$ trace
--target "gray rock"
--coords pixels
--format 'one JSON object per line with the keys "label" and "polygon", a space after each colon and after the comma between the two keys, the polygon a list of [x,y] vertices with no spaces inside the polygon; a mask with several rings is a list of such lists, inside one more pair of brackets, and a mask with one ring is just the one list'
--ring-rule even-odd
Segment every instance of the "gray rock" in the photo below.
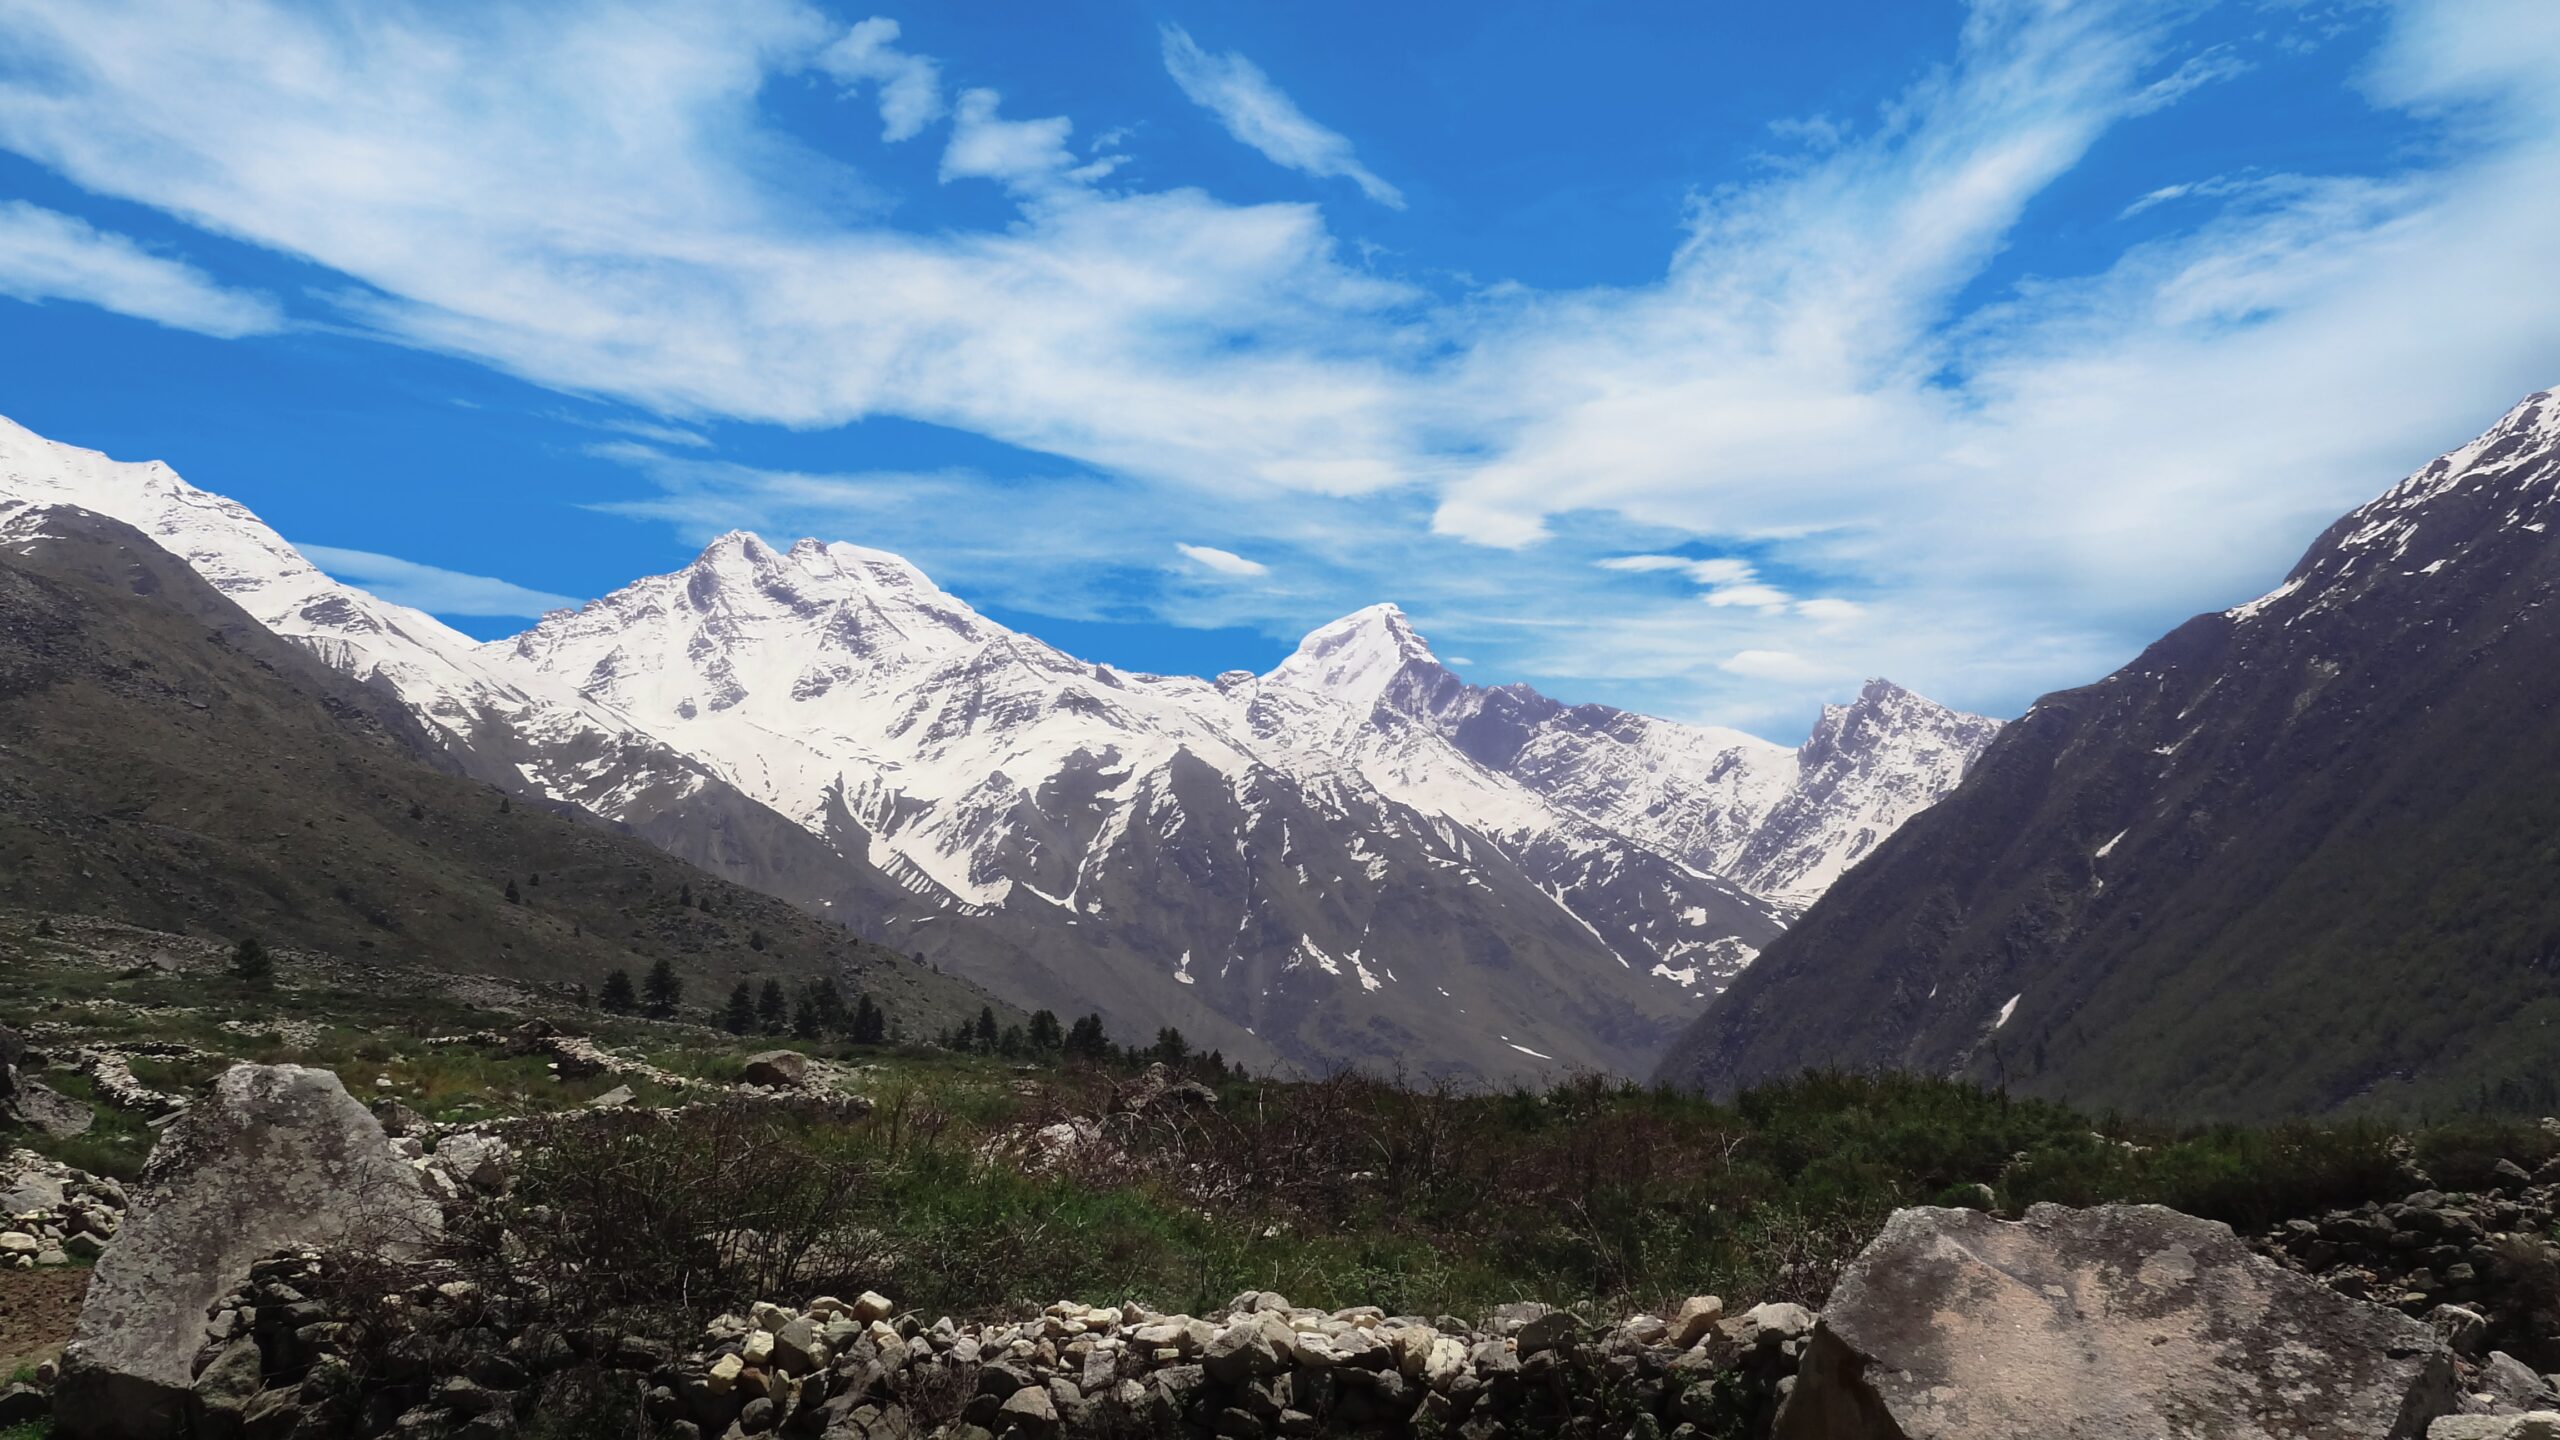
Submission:
{"label": "gray rock", "polygon": [[2251,1253],[2226,1227],[2153,1206],[2108,1206],[2079,1211],[2038,1204],[2022,1222],[1999,1222],[1977,1212],[1928,1208],[1898,1211],[1840,1280],[1807,1347],[1796,1386],[1777,1417],[1776,1440],[2277,1440],[2414,1440],[2455,1405],[2452,1354],[2426,1326],[2395,1312],[2349,1300]]}
{"label": "gray rock", "polygon": [[1056,1428],[1060,1413],[1047,1387],[1034,1385],[1022,1388],[1006,1399],[999,1409],[999,1414],[1009,1423],[1036,1434],[1047,1434]]}
{"label": "gray rock", "polygon": [[20,1076],[16,1083],[16,1092],[6,1104],[5,1110],[25,1126],[53,1139],[68,1139],[85,1133],[94,1125],[95,1116],[91,1107],[60,1093],[32,1078]]}
{"label": "gray rock", "polygon": [[391,1256],[410,1253],[441,1229],[441,1213],[426,1197],[415,1172],[391,1153],[380,1126],[329,1072],[294,1066],[240,1065],[223,1075],[207,1098],[169,1126],[154,1151],[117,1235],[96,1266],[56,1392],[59,1433],[67,1440],[156,1440],[184,1429],[205,1314],[256,1260],[287,1247],[356,1248]]}
{"label": "gray rock", "polygon": [[776,1049],[751,1056],[745,1061],[743,1075],[747,1083],[774,1088],[797,1089],[806,1086],[809,1066],[808,1058],[802,1053],[786,1049]]}
{"label": "gray rock", "polygon": [[418,1134],[425,1126],[424,1116],[396,1098],[382,1097],[372,1102],[371,1111],[388,1136],[399,1138]]}
{"label": "gray rock", "polygon": [[1524,1357],[1570,1344],[1580,1328],[1572,1313],[1556,1310],[1534,1317],[1520,1327],[1516,1336],[1518,1353]]}
{"label": "gray rock", "polygon": [[2522,1362],[2503,1351],[2493,1351],[2482,1364],[2471,1388],[2475,1393],[2487,1397],[2500,1412],[2515,1413],[2552,1409],[2560,1400],[2547,1381]]}
{"label": "gray rock", "polygon": [[620,1108],[633,1104],[636,1098],[635,1093],[628,1085],[618,1085],[588,1101],[589,1108],[602,1109]]}
{"label": "gray rock", "polygon": [[2543,1411],[2519,1416],[2452,1416],[2435,1420],[2426,1432],[2427,1440],[2560,1440],[2560,1412]]}
{"label": "gray rock", "polygon": [[0,1162],[0,1215],[15,1215],[41,1211],[57,1211],[64,1205],[72,1173],[33,1151],[20,1149],[9,1152]]}
{"label": "gray rock", "polygon": [[1235,1384],[1252,1377],[1274,1374],[1285,1368],[1294,1338],[1290,1325],[1266,1311],[1241,1320],[1224,1329],[1208,1345],[1201,1361],[1207,1374],[1222,1383]]}
{"label": "gray rock", "polygon": [[2449,1304],[2439,1304],[2430,1311],[2426,1318],[2428,1324],[2457,1355],[2469,1356],[2478,1354],[2487,1332],[2488,1324],[2486,1317],[2471,1308]]}

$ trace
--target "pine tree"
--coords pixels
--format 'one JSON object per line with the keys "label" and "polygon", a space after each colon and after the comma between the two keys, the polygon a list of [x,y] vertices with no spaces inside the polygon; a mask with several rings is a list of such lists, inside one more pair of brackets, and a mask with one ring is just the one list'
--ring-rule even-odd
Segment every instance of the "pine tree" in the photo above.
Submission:
{"label": "pine tree", "polygon": [[644,982],[645,1012],[652,1018],[673,1019],[681,1003],[683,986],[670,960],[662,958],[653,965]]}
{"label": "pine tree", "polygon": [[1027,1039],[1023,1026],[1011,1025],[1004,1028],[997,1043],[998,1053],[1007,1058],[1017,1058],[1024,1054],[1027,1047]]}
{"label": "pine tree", "polygon": [[816,1040],[822,1035],[824,1028],[816,993],[805,986],[800,992],[793,1006],[791,1028],[794,1035],[803,1040]]}
{"label": "pine tree", "polygon": [[751,929],[748,944],[751,949],[760,952],[764,951],[767,947],[767,938],[760,929]]}
{"label": "pine tree", "polygon": [[1089,1014],[1074,1022],[1066,1037],[1063,1048],[1066,1055],[1079,1060],[1099,1062],[1110,1058],[1111,1044],[1098,1014]]}
{"label": "pine tree", "polygon": [[680,908],[692,909],[694,905],[694,897],[688,881],[682,884],[680,891],[679,902]]}
{"label": "pine tree", "polygon": [[511,797],[502,793],[499,809],[499,813],[504,814],[511,813]]}
{"label": "pine tree", "polygon": [[785,1028],[789,1013],[789,1002],[784,988],[778,978],[767,978],[756,1001],[756,1014],[765,1032],[769,1034],[780,1034]]}
{"label": "pine tree", "polygon": [[609,972],[603,980],[599,997],[599,1005],[609,1013],[626,1014],[637,1008],[637,999],[629,970],[617,968]]}
{"label": "pine tree", "polygon": [[866,994],[858,998],[852,1023],[852,1039],[856,1044],[875,1045],[884,1042],[887,1032],[886,1017],[873,1000]]}
{"label": "pine tree", "polygon": [[991,1006],[982,1006],[981,1014],[976,1021],[974,1035],[975,1047],[982,1052],[993,1052],[1000,1034]]}
{"label": "pine tree", "polygon": [[233,952],[229,968],[234,977],[245,981],[260,982],[270,979],[274,972],[274,959],[255,935],[240,939]]}
{"label": "pine tree", "polygon": [[1044,1009],[1034,1012],[1030,1018],[1027,1039],[1034,1052],[1045,1055],[1055,1054],[1062,1048],[1064,1039],[1058,1017],[1051,1011]]}
{"label": "pine tree", "polygon": [[409,807],[409,817],[412,822],[420,822],[426,818],[426,813],[421,803],[413,801]]}
{"label": "pine tree", "polygon": [[845,1007],[842,996],[834,982],[826,979],[813,979],[805,986],[804,993],[814,1010],[820,1033],[838,1033],[846,1030],[851,1018]]}
{"label": "pine tree", "polygon": [[730,994],[722,1019],[723,1028],[733,1034],[745,1035],[755,1027],[755,1000],[750,982],[741,979]]}
{"label": "pine tree", "polygon": [[507,882],[504,891],[504,897],[507,902],[513,904],[522,904],[522,894],[512,876]]}

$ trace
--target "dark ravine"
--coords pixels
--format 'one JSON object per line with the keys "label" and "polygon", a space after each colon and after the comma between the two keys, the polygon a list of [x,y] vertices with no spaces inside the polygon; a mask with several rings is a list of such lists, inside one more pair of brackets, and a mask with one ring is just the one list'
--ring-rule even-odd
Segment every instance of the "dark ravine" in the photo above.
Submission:
{"label": "dark ravine", "polygon": [[2000,734],[1962,785],[1835,886],[1712,1007],[1659,1070],[1663,1080],[1722,1092],[1811,1067],[1892,1068],[1967,1076],[2095,1109],[2248,1120],[2353,1107],[2550,1104],[2560,1048],[2560,677],[2560,399],[2532,395],[2483,436],[2331,526],[2273,595],[2181,626],[2097,685],[2047,696]]}

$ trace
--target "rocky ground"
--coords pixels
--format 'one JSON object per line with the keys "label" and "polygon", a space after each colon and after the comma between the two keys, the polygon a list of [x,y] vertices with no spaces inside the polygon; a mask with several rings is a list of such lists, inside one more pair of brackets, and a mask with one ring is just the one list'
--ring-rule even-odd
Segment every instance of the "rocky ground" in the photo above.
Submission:
{"label": "rocky ground", "polygon": [[[0,1078],[18,1100],[42,1086],[87,1123],[65,1134],[23,1123],[0,1171],[1,1434],[318,1440],[391,1435],[918,1436],[1597,1435],[1866,1440],[2005,1435],[2528,1435],[2560,1361],[2560,1133],[2484,1124],[2411,1132],[2099,1133],[2086,1118],[1929,1083],[1817,1081],[1731,1109],[1599,1086],[1468,1097],[1361,1082],[1207,1085],[1174,1067],[1082,1069],[925,1052],[813,1047],[598,1016],[537,992],[365,992],[360,974],[252,989],[104,930],[74,964],[0,972],[0,1002],[27,1021]],[[2069,1358],[2110,1352],[2246,1375],[2201,1338],[2329,1355],[2377,1420],[2364,1429],[2144,1428],[2158,1413],[2097,1407],[2065,1425],[2054,1397],[2126,1397]],[[1927,1346],[1964,1307],[1916,1292],[1896,1257],[1916,1252],[2082,1297],[2057,1310],[2028,1285],[1992,1333],[2070,1336],[2058,1356],[1985,1348],[2048,1380],[2023,1401],[2038,1429],[1966,1428],[1876,1376],[1933,1374],[1985,1414],[2003,1392]],[[435,1232],[349,1248],[353,1215],[309,1196],[412,1195]],[[2102,1287],[2161,1267],[2201,1276],[2149,1331],[2089,1327],[2132,1306]],[[2246,1297],[2314,1295],[2348,1308],[2310,1338],[2263,1334]],[[244,1128],[233,1075],[274,1072],[305,1098]],[[207,1135],[306,1130],[322,1114],[328,1131],[226,1168]],[[369,1180],[298,1179],[291,1156],[338,1155]],[[2240,1227],[2099,1205],[2111,1198],[2169,1199]],[[94,1330],[59,1371],[45,1363],[79,1326]]]}

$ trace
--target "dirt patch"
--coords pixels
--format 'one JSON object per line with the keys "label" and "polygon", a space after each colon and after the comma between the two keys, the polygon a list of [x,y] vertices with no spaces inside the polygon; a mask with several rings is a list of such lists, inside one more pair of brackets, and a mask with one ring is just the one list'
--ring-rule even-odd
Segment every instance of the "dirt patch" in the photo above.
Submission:
{"label": "dirt patch", "polygon": [[85,1267],[60,1267],[29,1270],[0,1270],[0,1379],[17,1366],[52,1358],[71,1337],[91,1273]]}

